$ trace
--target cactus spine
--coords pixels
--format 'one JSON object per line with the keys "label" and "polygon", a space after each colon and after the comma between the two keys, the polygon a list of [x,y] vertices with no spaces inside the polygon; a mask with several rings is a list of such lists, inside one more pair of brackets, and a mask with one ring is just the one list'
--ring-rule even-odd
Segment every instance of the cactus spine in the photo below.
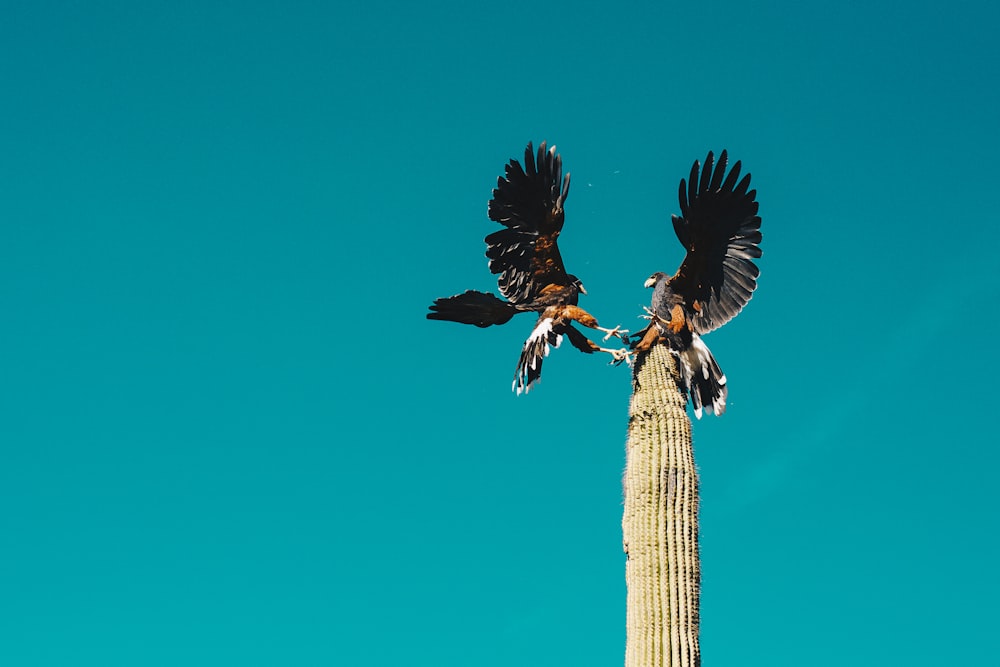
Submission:
{"label": "cactus spine", "polygon": [[630,403],[624,495],[623,537],[626,554],[627,622],[626,667],[696,667],[700,665],[699,628],[700,571],[698,545],[698,478],[694,463],[690,425],[684,394],[678,389],[676,362],[666,347],[659,343],[637,360],[633,372],[633,395]]}

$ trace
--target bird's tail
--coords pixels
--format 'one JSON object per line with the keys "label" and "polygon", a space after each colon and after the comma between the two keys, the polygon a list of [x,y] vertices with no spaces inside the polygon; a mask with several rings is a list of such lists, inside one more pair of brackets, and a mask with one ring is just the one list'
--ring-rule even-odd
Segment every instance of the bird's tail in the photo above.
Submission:
{"label": "bird's tail", "polygon": [[496,324],[503,324],[519,311],[511,304],[498,298],[492,294],[470,290],[461,294],[435,300],[426,316],[428,319],[450,321],[473,325],[484,328]]}
{"label": "bird's tail", "polygon": [[718,416],[725,412],[728,391],[725,376],[709,349],[698,335],[694,335],[690,346],[677,354],[681,378],[693,406],[696,418],[700,419],[704,408]]}
{"label": "bird's tail", "polygon": [[559,347],[563,336],[555,330],[552,318],[540,318],[532,332],[525,342],[517,365],[512,388],[519,395],[530,390],[531,386],[540,379],[542,363],[543,359],[548,355],[551,347]]}

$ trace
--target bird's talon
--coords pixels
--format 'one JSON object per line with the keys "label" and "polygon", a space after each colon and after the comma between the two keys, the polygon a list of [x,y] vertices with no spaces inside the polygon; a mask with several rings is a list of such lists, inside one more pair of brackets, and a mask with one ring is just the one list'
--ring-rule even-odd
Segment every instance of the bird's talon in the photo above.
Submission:
{"label": "bird's talon", "polygon": [[615,366],[619,366],[624,362],[631,366],[633,362],[632,361],[630,352],[624,348],[609,351],[613,358],[610,364]]}
{"label": "bird's talon", "polygon": [[601,330],[605,332],[605,334],[602,340],[606,341],[613,336],[617,334],[618,328],[617,326],[613,329],[606,329],[602,328]]}
{"label": "bird's talon", "polygon": [[621,329],[619,325],[612,329],[603,329],[606,333],[603,339],[605,341],[609,339],[613,336],[625,341],[626,341],[629,330]]}

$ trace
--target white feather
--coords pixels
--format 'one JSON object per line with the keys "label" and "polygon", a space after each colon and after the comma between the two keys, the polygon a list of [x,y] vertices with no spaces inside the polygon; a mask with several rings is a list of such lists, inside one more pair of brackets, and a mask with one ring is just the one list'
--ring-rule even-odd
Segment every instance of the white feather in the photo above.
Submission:
{"label": "white feather", "polygon": [[533,342],[541,338],[545,338],[548,333],[552,331],[552,318],[544,318],[539,322],[530,335],[527,342]]}

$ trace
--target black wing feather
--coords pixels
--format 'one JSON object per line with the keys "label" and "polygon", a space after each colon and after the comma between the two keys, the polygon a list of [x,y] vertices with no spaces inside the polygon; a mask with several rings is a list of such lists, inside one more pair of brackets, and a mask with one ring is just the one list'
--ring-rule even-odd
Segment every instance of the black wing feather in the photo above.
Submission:
{"label": "black wing feather", "polygon": [[536,155],[529,141],[524,156],[524,167],[514,158],[507,164],[504,177],[499,178],[488,208],[489,217],[506,228],[486,236],[490,272],[498,275],[498,286],[501,293],[514,304],[525,305],[535,300],[542,289],[551,284],[565,284],[569,282],[556,241],[564,222],[563,206],[569,192],[570,174],[563,176],[561,157],[556,154],[555,147],[547,150],[545,142],[541,142]]}
{"label": "black wing feather", "polygon": [[426,314],[427,319],[450,321],[473,325],[484,328],[496,324],[502,324],[510,320],[518,311],[515,306],[498,298],[492,294],[472,290],[468,290],[462,294],[438,299],[430,306],[430,312]]}
{"label": "black wing feather", "polygon": [[751,176],[748,172],[738,181],[742,164],[737,161],[726,176],[728,153],[722,150],[716,163],[712,151],[707,154],[703,169],[696,160],[686,184],[682,178],[679,189],[680,216],[672,216],[672,223],[678,239],[688,252],[677,274],[670,281],[672,290],[684,298],[693,330],[702,334],[720,327],[737,315],[751,298],[756,287],[759,270],[752,260],[761,256],[760,244],[761,237],[756,190],[749,190]]}

